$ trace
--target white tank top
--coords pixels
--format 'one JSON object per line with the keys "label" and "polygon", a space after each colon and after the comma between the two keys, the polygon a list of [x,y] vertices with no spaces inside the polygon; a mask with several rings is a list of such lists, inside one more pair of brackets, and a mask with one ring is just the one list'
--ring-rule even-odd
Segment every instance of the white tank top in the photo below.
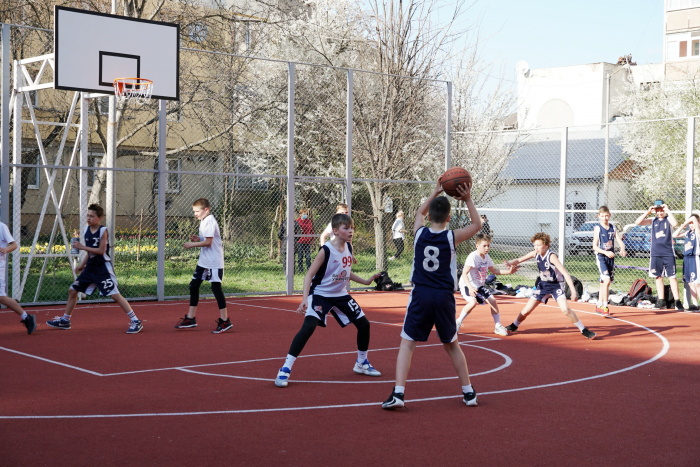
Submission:
{"label": "white tank top", "polygon": [[328,297],[336,297],[348,295],[346,287],[350,279],[352,260],[352,247],[350,243],[346,243],[346,247],[343,253],[336,250],[330,242],[326,242],[322,247],[325,252],[325,257],[324,262],[312,280],[309,294],[318,295]]}

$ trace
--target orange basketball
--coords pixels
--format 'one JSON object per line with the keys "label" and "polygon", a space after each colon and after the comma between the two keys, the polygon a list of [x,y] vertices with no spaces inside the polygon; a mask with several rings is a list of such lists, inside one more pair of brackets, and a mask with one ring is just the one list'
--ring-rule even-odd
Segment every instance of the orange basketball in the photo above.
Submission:
{"label": "orange basketball", "polygon": [[472,178],[470,174],[466,169],[459,167],[453,167],[444,172],[439,179],[446,194],[453,197],[458,197],[457,186],[465,184],[471,189],[472,183]]}

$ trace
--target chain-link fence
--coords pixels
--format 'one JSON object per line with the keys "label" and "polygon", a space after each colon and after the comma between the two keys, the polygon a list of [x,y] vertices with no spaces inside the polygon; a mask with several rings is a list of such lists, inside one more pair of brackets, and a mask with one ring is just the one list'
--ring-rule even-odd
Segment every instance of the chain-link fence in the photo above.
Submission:
{"label": "chain-link fence", "polygon": [[[182,247],[198,230],[191,203],[207,197],[220,227],[225,255],[224,291],[228,294],[290,293],[298,291],[338,203],[350,205],[356,228],[354,240],[355,272],[363,278],[385,269],[395,282],[408,283],[413,253],[412,227],[417,209],[433,190],[435,180],[447,166],[463,166],[473,174],[473,198],[493,238],[491,255],[496,263],[530,252],[532,234],[546,231],[569,271],[587,285],[599,283],[591,237],[599,206],[608,205],[630,255],[618,259],[614,289],[626,290],[635,278],[647,276],[650,232],[632,224],[655,199],[662,198],[680,221],[699,204],[697,189],[687,197],[687,186],[697,187],[688,160],[693,160],[694,132],[688,130],[688,118],[557,129],[447,133],[452,86],[447,82],[188,49],[181,49],[180,102],[166,102],[164,116],[159,103],[116,107],[116,151],[112,161],[107,150],[109,99],[50,89],[25,89],[51,82],[52,76],[42,61],[10,64],[52,52],[53,31],[3,25],[10,36],[3,66],[11,113],[3,118],[2,213],[21,248],[8,257],[8,290],[23,303],[64,302],[78,255],[70,255],[70,243],[85,223],[84,207],[93,202],[103,204],[114,239],[113,256],[121,293],[129,299],[161,299],[187,296],[190,277],[197,264],[199,251]],[[532,285],[537,274],[535,265],[527,265],[504,283]],[[456,228],[472,222],[464,205],[454,202],[450,227]],[[475,245],[467,241],[457,249],[460,264]],[[404,232],[392,228],[400,211],[404,214]],[[43,79],[34,81],[42,67],[46,68]],[[83,104],[86,126],[80,121]]]}

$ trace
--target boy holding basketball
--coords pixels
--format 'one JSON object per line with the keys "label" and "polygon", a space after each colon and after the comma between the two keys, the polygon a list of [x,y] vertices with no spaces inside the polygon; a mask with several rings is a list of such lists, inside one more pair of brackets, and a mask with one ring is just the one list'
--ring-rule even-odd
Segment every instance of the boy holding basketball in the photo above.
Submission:
{"label": "boy holding basketball", "polygon": [[[678,223],[674,216],[662,200],[657,200],[646,212],[638,217],[635,222],[636,225],[651,225],[651,242],[649,276],[655,278],[658,297],[654,309],[666,309],[664,283],[663,278],[668,277],[671,289],[675,302],[675,310],[684,310],[683,305],[679,298],[678,282],[676,278],[676,260],[673,246],[672,229],[677,227]],[[653,211],[655,218],[647,218]]]}
{"label": "boy holding basketball", "polygon": [[105,211],[99,204],[92,204],[88,206],[86,219],[88,224],[85,230],[84,236],[85,246],[78,241],[73,243],[73,248],[84,251],[87,253],[74,271],[81,273],[69,289],[69,296],[63,317],[56,316],[53,320],[47,321],[48,326],[66,330],[71,329],[71,317],[77,302],[78,293],[91,294],[95,289],[99,289],[101,295],[111,297],[122,309],[130,319],[130,326],[126,332],[131,335],[139,332],[143,329],[142,322],[136,316],[126,299],[119,293],[117,279],[111,261],[110,252],[109,235],[106,227],[100,224]]}
{"label": "boy holding basketball", "polygon": [[354,225],[351,217],[346,214],[335,214],[332,218],[331,223],[334,237],[322,246],[307,272],[304,280],[303,299],[296,312],[305,315],[304,322],[292,342],[284,364],[278,373],[274,383],[278,387],[287,387],[293,365],[317,326],[326,327],[327,316],[330,312],[342,328],[351,323],[357,328],[357,359],[353,369],[354,373],[377,377],[382,375],[372,366],[367,358],[370,336],[370,323],[360,307],[348,293],[346,288],[350,279],[368,286],[381,274],[375,274],[367,280],[363,279],[351,272],[351,266],[353,262],[351,241],[354,233]]}
{"label": "boy holding basketball", "polygon": [[620,256],[625,257],[626,253],[624,244],[616,227],[609,222],[611,214],[607,206],[600,206],[598,216],[600,223],[594,227],[593,240],[592,248],[596,254],[596,261],[600,274],[600,281],[601,285],[596,309],[596,313],[607,317],[611,316],[608,305],[609,288],[614,279],[614,260],[615,256],[614,247],[615,239],[621,244],[620,251]]}
{"label": "boy holding basketball", "polygon": [[226,303],[221,284],[224,273],[224,252],[218,223],[210,211],[210,202],[205,198],[200,198],[193,203],[192,207],[195,218],[200,220],[199,235],[191,235],[190,241],[183,244],[184,249],[201,248],[198,263],[189,286],[190,290],[190,304],[188,312],[174,328],[183,329],[196,327],[196,314],[199,298],[199,289],[204,280],[209,281],[219,309],[220,314],[216,328],[211,332],[216,334],[224,332],[233,327],[228,317]]}
{"label": "boy holding basketball", "polygon": [[11,297],[7,295],[6,272],[7,254],[17,249],[18,245],[11,235],[9,229],[6,224],[0,222],[0,304],[9,308],[20,316],[21,322],[27,330],[27,334],[32,334],[36,328],[36,320],[34,315],[26,313],[16,301]]}
{"label": "boy holding basketball", "polygon": [[[456,270],[456,246],[475,235],[482,228],[481,219],[470,195],[471,183],[456,184],[454,198],[466,202],[473,223],[463,228],[455,230],[445,230],[450,220],[451,205],[447,197],[437,196],[443,191],[442,181],[449,174],[445,173],[438,181],[433,193],[417,210],[414,226],[414,258],[410,280],[414,286],[410,294],[402,331],[396,366],[396,383],[389,398],[382,404],[382,408],[389,409],[404,407],[404,392],[412,357],[418,342],[426,342],[434,325],[446,352],[450,358],[460,381],[464,403],[468,406],[477,406],[477,395],[470,381],[466,359],[458,341],[458,331],[455,318],[456,308],[454,293],[458,285]],[[429,228],[424,226],[426,214],[432,224]]]}
{"label": "boy holding basketball", "polygon": [[565,294],[564,279],[571,289],[571,298],[574,302],[577,298],[576,291],[571,277],[553,252],[549,249],[551,241],[548,234],[541,232],[534,235],[531,239],[535,250],[517,259],[506,261],[506,265],[515,266],[530,259],[536,259],[540,277],[540,281],[536,291],[513,323],[505,327],[510,332],[516,332],[521,324],[540,303],[546,304],[549,298],[553,297],[562,311],[567,317],[579,330],[583,336],[589,339],[596,337],[596,333],[585,327],[574,311],[569,308]]}
{"label": "boy holding basketball", "polygon": [[495,325],[494,333],[501,336],[507,336],[508,332],[501,323],[498,305],[491,293],[484,285],[490,272],[497,275],[512,274],[519,269],[515,266],[510,266],[506,269],[497,269],[489,255],[491,237],[484,233],[478,233],[475,237],[476,250],[470,253],[466,259],[459,283],[460,292],[467,303],[462,310],[457,322],[457,331],[461,326],[463,321],[477,304],[489,304]]}

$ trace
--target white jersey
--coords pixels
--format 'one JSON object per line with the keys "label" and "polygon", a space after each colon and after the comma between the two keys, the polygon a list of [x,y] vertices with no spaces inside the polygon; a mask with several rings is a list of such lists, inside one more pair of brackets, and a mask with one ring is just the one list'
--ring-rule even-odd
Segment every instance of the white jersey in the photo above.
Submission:
{"label": "white jersey", "polygon": [[[0,247],[5,248],[11,243],[15,241],[11,235],[10,231],[6,224],[0,222]],[[7,261],[7,253],[0,253],[0,268],[5,268]]]}
{"label": "white jersey", "polygon": [[[480,287],[484,285],[489,273],[489,268],[495,266],[489,255],[487,253],[482,259],[481,255],[476,251],[471,252],[465,261],[464,268],[471,267],[470,271],[467,273],[470,288],[478,289]],[[460,289],[466,285],[462,275],[459,280]]]}
{"label": "white jersey", "polygon": [[325,252],[325,260],[312,280],[309,295],[318,295],[326,297],[338,297],[348,295],[346,287],[350,279],[352,260],[352,246],[347,242],[344,252],[339,252],[330,242],[326,242],[322,247]]}
{"label": "white jersey", "polygon": [[323,234],[330,235],[327,237],[329,241],[332,241],[335,237],[332,230],[332,224],[330,221],[327,226],[322,233],[323,236]]}
{"label": "white jersey", "polygon": [[198,265],[206,269],[220,269],[224,268],[224,255],[221,237],[218,224],[214,216],[210,214],[200,222],[199,233],[200,241],[204,241],[205,239],[210,237],[213,239],[210,247],[202,247],[200,253]]}

